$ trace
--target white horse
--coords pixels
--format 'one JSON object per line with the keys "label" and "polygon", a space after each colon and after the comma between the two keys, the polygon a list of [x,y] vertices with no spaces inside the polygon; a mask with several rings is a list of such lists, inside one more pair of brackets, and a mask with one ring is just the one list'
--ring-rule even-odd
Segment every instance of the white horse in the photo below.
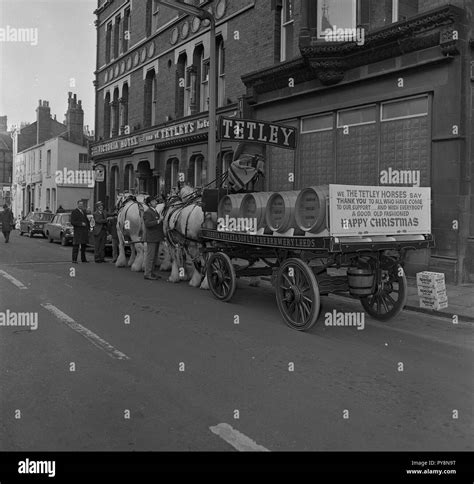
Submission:
{"label": "white horse", "polygon": [[[146,209],[144,202],[146,195],[141,195],[135,196],[129,192],[118,196],[117,206],[120,206],[117,219],[117,233],[119,241],[119,256],[116,262],[116,267],[130,267],[133,272],[140,272],[144,271],[145,259],[144,255],[145,251],[145,245],[144,241],[145,229],[143,219],[143,214]],[[125,249],[125,245],[129,245],[131,249],[131,255],[128,263],[126,258]]]}
{"label": "white horse", "polygon": [[[174,283],[189,280],[189,285],[193,287],[201,287],[201,289],[208,289],[207,279],[198,267],[204,268],[204,261],[200,249],[201,244],[199,238],[204,219],[204,213],[197,201],[192,199],[196,193],[192,187],[186,185],[180,191],[179,200],[171,203],[166,212],[164,222],[164,231],[170,256],[164,260],[159,270],[168,270],[171,262],[171,274],[168,281]],[[189,271],[186,263],[190,261],[192,266]],[[186,199],[191,201],[188,205]]]}

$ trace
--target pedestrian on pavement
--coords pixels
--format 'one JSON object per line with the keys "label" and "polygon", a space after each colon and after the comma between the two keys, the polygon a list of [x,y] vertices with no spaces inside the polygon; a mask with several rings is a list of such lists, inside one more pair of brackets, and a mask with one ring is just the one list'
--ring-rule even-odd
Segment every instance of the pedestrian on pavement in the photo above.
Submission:
{"label": "pedestrian on pavement", "polygon": [[13,214],[9,207],[5,204],[3,207],[3,211],[0,215],[0,221],[4,238],[4,243],[9,243],[10,232],[15,228],[15,224]]}
{"label": "pedestrian on pavement", "polygon": [[145,234],[146,249],[145,254],[145,273],[144,278],[148,280],[155,280],[162,278],[155,273],[155,268],[157,263],[160,243],[164,240],[163,223],[163,216],[156,211],[158,203],[157,199],[153,197],[147,197],[145,202],[148,207],[144,214]]}
{"label": "pedestrian on pavement", "polygon": [[94,242],[94,258],[96,263],[105,263],[105,247],[107,235],[107,226],[108,222],[104,211],[102,202],[96,202],[96,210],[93,215],[95,224],[93,228]]}
{"label": "pedestrian on pavement", "polygon": [[57,210],[56,213],[65,213],[65,211],[63,207],[61,206],[63,205],[60,205]]}
{"label": "pedestrian on pavement", "polygon": [[76,209],[71,212],[71,223],[74,228],[72,259],[73,263],[77,263],[79,248],[81,252],[81,260],[84,264],[88,262],[85,255],[86,247],[89,241],[89,237],[90,223],[83,206],[83,201],[78,201]]}
{"label": "pedestrian on pavement", "polygon": [[115,263],[118,257],[118,253],[119,241],[117,231],[117,226],[118,214],[116,210],[112,215],[107,218],[108,224],[108,231],[111,235],[112,241],[112,255],[113,259],[112,262]]}
{"label": "pedestrian on pavement", "polygon": [[48,205],[45,210],[45,213],[51,213],[53,212],[49,209]]}

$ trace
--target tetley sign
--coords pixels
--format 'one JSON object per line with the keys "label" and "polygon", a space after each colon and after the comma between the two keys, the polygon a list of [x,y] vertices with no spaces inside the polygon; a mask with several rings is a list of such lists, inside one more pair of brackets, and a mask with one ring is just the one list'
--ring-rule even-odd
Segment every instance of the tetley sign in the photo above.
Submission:
{"label": "tetley sign", "polygon": [[262,121],[245,119],[229,118],[221,116],[219,120],[219,139],[230,141],[248,141],[258,143],[262,143],[288,149],[295,149],[297,141],[297,129],[293,127],[283,125],[276,123],[270,123]]}

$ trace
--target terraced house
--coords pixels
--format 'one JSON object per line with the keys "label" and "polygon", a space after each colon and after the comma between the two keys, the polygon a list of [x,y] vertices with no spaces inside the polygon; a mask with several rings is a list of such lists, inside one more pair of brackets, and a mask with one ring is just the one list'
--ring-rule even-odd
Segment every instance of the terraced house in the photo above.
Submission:
{"label": "terraced house", "polygon": [[[472,0],[225,0],[186,2],[212,9],[217,21],[218,75],[218,113],[284,123],[299,128],[299,145],[296,153],[266,147],[266,186],[267,190],[297,189],[310,185],[333,183],[366,185],[407,184],[416,180],[419,186],[432,186],[432,228],[437,241],[436,249],[418,252],[409,259],[408,270],[430,269],[446,273],[447,280],[459,282],[474,281],[474,199],[472,191],[473,91],[474,74]],[[105,167],[106,179],[98,186],[96,196],[111,204],[117,192],[132,188],[150,193],[167,193],[181,175],[197,187],[206,181],[209,83],[209,26],[190,15],[181,15],[153,0],[100,0],[97,11],[96,140],[90,150],[96,164]],[[217,175],[229,165],[236,147],[230,142],[218,150]]]}

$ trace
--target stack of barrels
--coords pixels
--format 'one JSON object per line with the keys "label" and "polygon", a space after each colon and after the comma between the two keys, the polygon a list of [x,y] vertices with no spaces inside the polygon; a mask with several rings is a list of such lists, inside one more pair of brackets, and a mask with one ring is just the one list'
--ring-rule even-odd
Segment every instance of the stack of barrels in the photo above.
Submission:
{"label": "stack of barrels", "polygon": [[218,210],[218,217],[242,218],[256,220],[258,230],[263,229],[265,233],[320,236],[327,235],[327,230],[329,226],[327,213],[329,205],[329,185],[314,186],[297,191],[263,192],[244,194],[228,195],[221,199]]}

